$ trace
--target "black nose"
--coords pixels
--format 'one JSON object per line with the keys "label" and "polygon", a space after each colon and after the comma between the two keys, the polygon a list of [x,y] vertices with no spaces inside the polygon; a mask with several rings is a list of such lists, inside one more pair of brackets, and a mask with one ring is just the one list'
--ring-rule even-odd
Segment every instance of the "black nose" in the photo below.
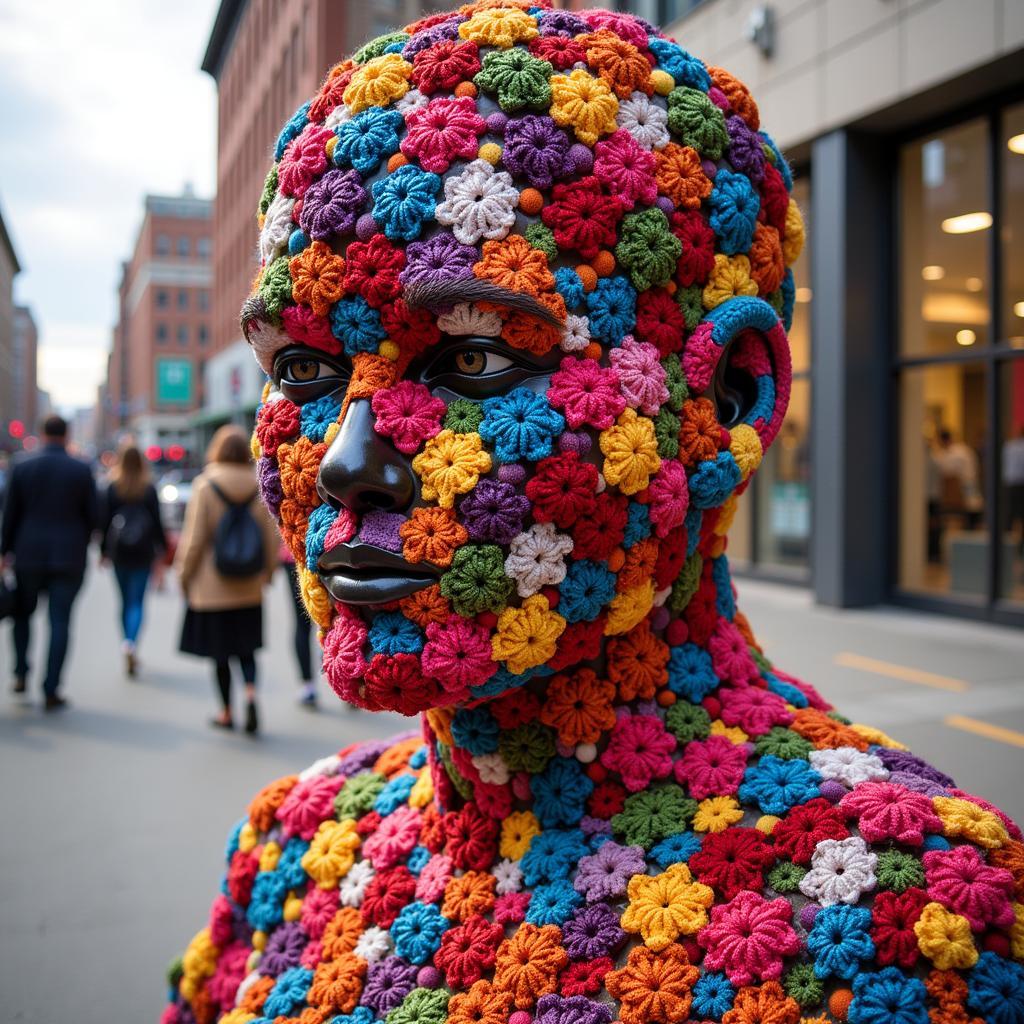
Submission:
{"label": "black nose", "polygon": [[343,506],[356,515],[375,510],[403,511],[411,505],[416,494],[416,480],[409,461],[374,430],[375,415],[368,400],[358,399],[349,404],[338,433],[321,462],[317,480],[317,489],[321,499],[337,508]]}

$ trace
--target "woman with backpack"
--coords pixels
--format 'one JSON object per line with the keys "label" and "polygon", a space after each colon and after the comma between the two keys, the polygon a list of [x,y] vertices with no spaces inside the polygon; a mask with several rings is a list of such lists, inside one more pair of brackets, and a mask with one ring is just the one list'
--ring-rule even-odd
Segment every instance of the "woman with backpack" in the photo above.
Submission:
{"label": "woman with backpack", "polygon": [[158,501],[149,465],[136,445],[129,444],[121,448],[109,475],[109,481],[104,497],[101,524],[101,551],[105,563],[112,564],[121,597],[122,648],[126,674],[134,678],[138,668],[136,653],[139,632],[142,624],[144,600],[152,568],[167,549],[167,541],[161,521]]}
{"label": "woman with backpack", "polygon": [[180,645],[182,652],[213,659],[222,709],[220,715],[210,721],[213,726],[232,730],[230,659],[238,661],[246,692],[245,732],[255,734],[259,728],[255,698],[256,672],[255,651],[262,646],[262,591],[276,567],[278,542],[276,532],[258,496],[257,482],[246,433],[236,425],[226,425],[216,431],[206,454],[206,468],[193,482],[175,562],[187,604]]}

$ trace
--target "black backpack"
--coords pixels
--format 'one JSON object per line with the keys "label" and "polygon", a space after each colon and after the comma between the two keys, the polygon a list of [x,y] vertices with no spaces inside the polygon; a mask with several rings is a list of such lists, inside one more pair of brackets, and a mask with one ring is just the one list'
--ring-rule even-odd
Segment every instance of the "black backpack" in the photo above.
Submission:
{"label": "black backpack", "polygon": [[155,546],[154,542],[155,530],[150,511],[140,502],[130,502],[119,507],[110,520],[107,542],[107,551],[112,561],[124,563],[131,562],[144,563],[149,561],[155,556]]}
{"label": "black backpack", "polygon": [[250,511],[251,502],[256,498],[256,492],[242,502],[232,502],[217,485],[211,482],[210,486],[227,507],[216,527],[213,542],[214,563],[217,570],[222,576],[233,578],[243,578],[255,576],[264,570],[265,562],[263,534],[257,522]]}

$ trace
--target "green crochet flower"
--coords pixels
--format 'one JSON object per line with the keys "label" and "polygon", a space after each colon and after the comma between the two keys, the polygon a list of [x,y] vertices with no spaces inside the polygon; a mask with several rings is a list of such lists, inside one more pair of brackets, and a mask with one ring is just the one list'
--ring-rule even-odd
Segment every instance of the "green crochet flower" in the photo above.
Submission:
{"label": "green crochet flower", "polygon": [[778,316],[782,316],[784,305],[784,297],[781,288],[777,290],[769,293],[765,298],[775,311]]}
{"label": "green crochet flower", "polygon": [[408,34],[403,32],[396,32],[377,37],[367,43],[355,53],[354,58],[355,62],[362,64],[382,55],[389,46],[400,43],[405,43],[410,38]]}
{"label": "green crochet flower", "polygon": [[668,600],[668,607],[672,612],[680,613],[686,608],[699,586],[703,564],[703,560],[699,553],[695,551],[687,559],[680,573],[672,587],[672,591]]}
{"label": "green crochet flower", "polygon": [[806,873],[805,869],[789,861],[781,861],[773,867],[768,876],[767,880],[770,887],[780,894],[789,894],[797,891],[800,883]]}
{"label": "green crochet flower", "polygon": [[558,250],[552,230],[540,222],[536,222],[526,227],[525,236],[531,247],[544,253],[551,263],[558,257]]}
{"label": "green crochet flower", "polygon": [[657,442],[657,452],[662,459],[669,460],[676,458],[679,450],[679,444],[678,437],[681,424],[679,418],[666,407],[662,407],[656,415],[654,421],[655,435]]}
{"label": "green crochet flower", "polygon": [[184,975],[183,962],[183,956],[177,955],[168,966],[166,974],[167,982],[172,988],[176,988]]}
{"label": "green crochet flower", "polygon": [[459,434],[466,434],[475,432],[482,421],[484,414],[479,404],[467,399],[457,399],[449,404],[443,424],[444,428]]}
{"label": "green crochet flower", "polygon": [[684,701],[678,701],[670,706],[666,714],[666,725],[669,730],[681,743],[704,739],[710,734],[711,719],[707,711],[699,705]]}
{"label": "green crochet flower", "polygon": [[259,213],[265,215],[277,191],[278,175],[277,164],[275,163],[266,176],[259,204]]}
{"label": "green crochet flower", "polygon": [[365,771],[349,777],[335,796],[334,805],[338,819],[357,818],[370,811],[374,801],[386,783],[386,778],[378,773]]}
{"label": "green crochet flower", "polygon": [[614,832],[622,835],[625,845],[640,845],[648,850],[662,840],[686,830],[698,807],[697,802],[685,795],[681,787],[673,783],[666,783],[632,795],[626,799],[623,810],[612,818],[611,823]]}
{"label": "green crochet flower", "polygon": [[676,293],[675,298],[683,314],[686,327],[688,331],[694,330],[701,321],[704,315],[704,310],[702,296],[702,289],[697,285],[691,285],[685,288],[678,289]]}
{"label": "green crochet flower", "polygon": [[684,145],[694,147],[703,158],[714,160],[720,159],[729,141],[724,115],[704,91],[686,86],[682,86],[673,90],[668,97],[668,125],[671,131],[679,135]]}
{"label": "green crochet flower", "polygon": [[782,981],[783,987],[787,995],[794,999],[803,1010],[819,1005],[824,997],[824,986],[821,980],[817,977],[811,964],[795,964],[784,975]]}
{"label": "green crochet flower", "polygon": [[481,71],[477,73],[473,80],[478,87],[497,94],[500,107],[508,114],[525,107],[546,108],[550,105],[551,91],[549,80],[555,70],[551,63],[533,56],[523,49],[511,49],[491,52],[484,57]]}
{"label": "green crochet flower", "polygon": [[686,383],[685,376],[678,354],[671,353],[660,361],[666,375],[666,385],[669,395],[667,406],[673,413],[679,413],[689,396],[689,391]]}
{"label": "green crochet flower", "polygon": [[771,755],[784,759],[806,759],[813,748],[813,744],[798,734],[787,728],[775,726],[768,733],[760,736],[755,741],[755,751],[760,756]]}
{"label": "green crochet flower", "polygon": [[502,733],[499,738],[499,753],[511,771],[524,771],[534,774],[540,773],[555,754],[555,740],[553,731],[538,722],[534,721]]}
{"label": "green crochet flower", "polygon": [[890,849],[879,854],[877,859],[876,876],[881,887],[899,894],[911,887],[925,885],[925,876],[921,863],[916,857],[896,849]]}
{"label": "green crochet flower", "polygon": [[839,712],[833,709],[827,713],[827,716],[840,724],[848,726],[852,724],[852,719],[849,718],[843,715]]}
{"label": "green crochet flower", "polygon": [[627,271],[634,286],[641,292],[655,286],[662,286],[670,280],[682,249],[682,243],[670,231],[667,218],[661,209],[654,207],[628,215],[624,218],[619,242],[615,248],[615,254],[619,262]]}
{"label": "green crochet flower", "polygon": [[281,312],[292,301],[292,281],[289,269],[289,257],[281,256],[270,264],[265,270],[259,288],[259,293],[264,302],[267,312],[275,323],[279,320]]}
{"label": "green crochet flower", "polygon": [[425,988],[415,988],[405,997],[400,1005],[388,1012],[385,1018],[386,1024],[443,1024],[447,1017],[447,1007],[452,994],[444,987],[435,989]]}
{"label": "green crochet flower", "polygon": [[471,617],[486,610],[499,613],[506,607],[508,597],[513,586],[513,580],[504,574],[504,556],[501,548],[495,545],[470,545],[460,547],[453,557],[451,569],[441,577],[440,586],[442,594],[451,600],[454,609],[460,616]]}
{"label": "green crochet flower", "polygon": [[446,745],[441,744],[439,755],[446,772],[458,793],[466,800],[471,800],[473,796],[473,786],[461,773],[452,759],[451,748]]}

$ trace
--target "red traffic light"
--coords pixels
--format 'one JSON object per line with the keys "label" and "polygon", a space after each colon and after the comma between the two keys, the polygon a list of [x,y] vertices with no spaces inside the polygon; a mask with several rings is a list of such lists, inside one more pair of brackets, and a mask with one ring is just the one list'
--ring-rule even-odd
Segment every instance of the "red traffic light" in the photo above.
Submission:
{"label": "red traffic light", "polygon": [[146,448],[145,453],[147,459],[152,462],[159,461],[163,455],[163,451],[161,447],[157,445],[151,445]]}
{"label": "red traffic light", "polygon": [[186,450],[182,445],[174,444],[169,446],[166,451],[166,455],[169,460],[176,462],[182,460],[186,454]]}
{"label": "red traffic light", "polygon": [[9,432],[10,436],[16,439],[20,439],[24,437],[25,433],[25,424],[20,420],[11,420],[9,424]]}

